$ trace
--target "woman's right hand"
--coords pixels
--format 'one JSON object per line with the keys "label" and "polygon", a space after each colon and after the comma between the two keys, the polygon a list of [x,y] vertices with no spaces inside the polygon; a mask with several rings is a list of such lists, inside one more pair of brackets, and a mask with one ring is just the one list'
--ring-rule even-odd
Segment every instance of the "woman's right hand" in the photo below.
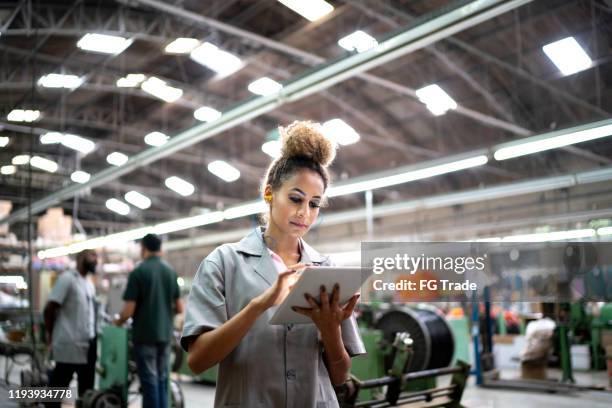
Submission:
{"label": "woman's right hand", "polygon": [[288,267],[290,268],[286,271],[279,273],[278,277],[274,284],[260,295],[254,298],[252,301],[262,312],[273,306],[279,305],[286,297],[295,283],[295,275],[296,271],[307,266],[307,265],[300,263]]}

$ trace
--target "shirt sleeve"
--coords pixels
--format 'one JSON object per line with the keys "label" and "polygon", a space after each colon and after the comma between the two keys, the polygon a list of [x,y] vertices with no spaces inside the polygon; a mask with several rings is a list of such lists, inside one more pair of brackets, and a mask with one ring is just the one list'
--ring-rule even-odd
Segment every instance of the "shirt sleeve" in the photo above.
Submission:
{"label": "shirt sleeve", "polygon": [[129,273],[127,285],[123,295],[123,301],[136,301],[138,297],[139,291],[137,280],[136,272],[138,271],[138,268]]}
{"label": "shirt sleeve", "polygon": [[193,341],[201,334],[205,332],[216,328],[220,326],[228,320],[226,306],[224,277],[221,269],[217,261],[213,259],[214,252],[200,264],[193,282],[187,301],[186,306],[185,321],[182,334],[180,341],[182,348],[187,352],[189,344]]}
{"label": "shirt sleeve", "polygon": [[367,352],[359,332],[359,329],[354,314],[342,322],[341,327],[342,337],[343,343],[349,355],[349,356],[353,357],[359,355],[366,354]]}
{"label": "shirt sleeve", "polygon": [[72,281],[71,277],[69,272],[65,272],[57,279],[53,288],[48,298],[48,301],[52,301],[57,303],[61,305],[63,304],[70,289]]}

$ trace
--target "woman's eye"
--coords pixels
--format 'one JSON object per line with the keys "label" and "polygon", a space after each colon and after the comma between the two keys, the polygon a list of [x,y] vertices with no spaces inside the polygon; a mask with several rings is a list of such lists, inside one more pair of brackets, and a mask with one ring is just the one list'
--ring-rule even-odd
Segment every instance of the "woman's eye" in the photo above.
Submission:
{"label": "woman's eye", "polygon": [[311,208],[318,208],[320,207],[320,203],[315,202],[311,202],[310,205]]}
{"label": "woman's eye", "polygon": [[302,199],[297,197],[290,197],[290,200],[295,203],[301,203],[302,201]]}

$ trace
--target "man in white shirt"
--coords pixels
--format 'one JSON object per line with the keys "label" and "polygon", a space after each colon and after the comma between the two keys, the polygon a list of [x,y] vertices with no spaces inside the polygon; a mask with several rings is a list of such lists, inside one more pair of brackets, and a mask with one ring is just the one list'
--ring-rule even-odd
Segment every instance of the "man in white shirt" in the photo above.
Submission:
{"label": "man in white shirt", "polygon": [[[56,365],[50,377],[49,387],[68,387],[75,371],[78,377],[78,393],[81,398],[88,389],[94,389],[96,353],[96,312],[95,289],[93,284],[87,277],[95,272],[97,264],[97,253],[92,250],[84,250],[78,254],[76,262],[77,270],[68,270],[61,274],[53,288],[44,311],[45,324],[48,337],[47,341],[52,347],[52,355]],[[51,403],[46,406],[59,407],[61,403]]]}

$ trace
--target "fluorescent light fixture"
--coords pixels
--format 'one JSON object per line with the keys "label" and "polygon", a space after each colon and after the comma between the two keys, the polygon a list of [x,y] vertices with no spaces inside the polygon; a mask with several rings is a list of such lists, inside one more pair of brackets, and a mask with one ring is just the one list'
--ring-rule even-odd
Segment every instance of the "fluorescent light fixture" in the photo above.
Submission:
{"label": "fluorescent light fixture", "polygon": [[140,85],[144,80],[145,82],[146,76],[143,74],[128,74],[127,76],[120,78],[116,81],[116,85],[119,87],[136,87]]}
{"label": "fluorescent light fixture", "polygon": [[597,235],[602,236],[608,235],[612,235],[612,227],[602,227],[597,229]]}
{"label": "fluorescent light fixture", "polygon": [[212,122],[216,120],[222,116],[221,112],[213,108],[207,106],[203,106],[194,111],[194,118],[200,121],[207,122]]}
{"label": "fluorescent light fixture", "polygon": [[267,77],[263,77],[251,82],[248,86],[248,90],[253,93],[259,95],[264,96],[273,94],[279,92],[282,88],[281,84]]}
{"label": "fluorescent light fixture", "polygon": [[457,108],[457,103],[441,88],[436,83],[416,90],[416,94],[419,100],[426,105],[426,106],[434,116],[439,116],[447,112],[448,110]]}
{"label": "fluorescent light fixture", "polygon": [[39,141],[43,144],[59,144],[64,136],[63,133],[57,132],[48,132],[46,133],[41,135]]}
{"label": "fluorescent light fixture", "polygon": [[27,165],[30,160],[30,156],[28,155],[16,155],[12,160],[12,164],[15,165]]}
{"label": "fluorescent light fixture", "polygon": [[10,138],[6,136],[0,136],[0,148],[6,147],[8,144],[10,140]]}
{"label": "fluorescent light fixture", "polygon": [[8,121],[21,122],[34,122],[40,118],[40,110],[31,110],[13,109],[7,116]]}
{"label": "fluorescent light fixture", "polygon": [[592,60],[585,51],[578,43],[575,38],[570,36],[561,40],[548,44],[542,47],[543,50],[546,55],[565,76],[570,75],[589,68],[592,66]]}
{"label": "fluorescent light fixture", "polygon": [[167,85],[166,82],[156,77],[150,77],[141,84],[142,90],[166,102],[170,103],[175,101],[179,99],[183,94],[183,90],[178,88]]}
{"label": "fluorescent light fixture", "polygon": [[261,149],[262,151],[271,157],[275,159],[281,155],[281,142],[278,140],[270,140],[261,145]]}
{"label": "fluorescent light fixture", "polygon": [[240,58],[226,51],[220,49],[216,46],[208,42],[204,42],[204,43],[191,51],[190,58],[196,62],[216,72],[218,75],[225,76],[232,74],[241,68],[243,64]]}
{"label": "fluorescent light fixture", "polygon": [[612,120],[606,120],[595,123],[594,126],[588,125],[587,129],[582,126],[566,129],[528,138],[521,141],[517,141],[499,145],[497,150],[493,153],[496,160],[503,160],[526,155],[557,148],[593,140],[600,138],[607,137],[612,135]]}
{"label": "fluorescent light fixture", "polygon": [[216,211],[195,216],[183,218],[163,223],[158,224],[153,227],[155,233],[160,235],[205,225],[220,222],[224,219],[223,212],[221,211]]}
{"label": "fluorescent light fixture", "polygon": [[196,48],[200,44],[199,40],[192,38],[178,38],[173,41],[166,46],[164,50],[166,53],[173,54],[184,54],[189,53]]}
{"label": "fluorescent light fixture", "polygon": [[119,167],[126,163],[128,160],[128,156],[122,153],[118,152],[114,152],[107,155],[106,159],[109,164]]}
{"label": "fluorescent light fixture", "polygon": [[261,200],[257,200],[252,202],[235,206],[227,209],[224,212],[224,219],[233,219],[242,217],[261,213],[267,210],[267,206],[265,202]]}
{"label": "fluorescent light fixture", "polygon": [[15,173],[16,171],[16,167],[13,165],[5,165],[1,167],[0,168],[0,174],[5,175],[11,175]]}
{"label": "fluorescent light fixture", "polygon": [[502,238],[502,242],[541,242],[552,241],[567,240],[587,238],[591,238],[595,236],[596,232],[594,229],[575,229],[577,230],[558,231],[541,233],[525,234],[506,236]]}
{"label": "fluorescent light fixture", "polygon": [[59,74],[52,73],[43,76],[39,79],[38,84],[43,87],[50,88],[61,88],[74,89],[79,87],[84,81],[84,77],[80,77],[75,75]]}
{"label": "fluorescent light fixture", "polygon": [[81,170],[76,170],[78,171],[74,171],[71,175],[71,179],[73,182],[82,184],[87,182],[91,178],[90,174],[86,172]]}
{"label": "fluorescent light fixture", "polygon": [[378,45],[377,40],[368,34],[361,30],[357,30],[351,34],[346,36],[342,38],[338,41],[338,45],[345,49],[349,51],[356,51],[360,53],[365,51]]}
{"label": "fluorescent light fixture", "polygon": [[145,143],[152,146],[158,147],[163,145],[168,141],[169,137],[165,134],[161,132],[157,131],[155,131],[146,135],[144,139]]}
{"label": "fluorescent light fixture", "polygon": [[210,163],[209,163],[207,167],[210,172],[223,180],[227,182],[232,182],[236,180],[240,177],[240,171],[226,162],[221,160],[216,160]]}
{"label": "fluorescent light fixture", "polygon": [[57,163],[51,160],[38,156],[33,156],[30,160],[31,167],[32,166],[42,170],[52,173],[54,173],[57,171],[58,167]]}
{"label": "fluorescent light fixture", "polygon": [[92,33],[87,33],[77,43],[77,47],[85,51],[118,55],[131,45],[132,40],[117,36]]}
{"label": "fluorescent light fixture", "polygon": [[373,180],[357,181],[330,187],[327,193],[327,197],[334,197],[358,192],[362,192],[404,183],[428,178],[449,173],[483,165],[487,163],[488,159],[486,155],[479,155],[473,157],[414,170],[379,178]]}
{"label": "fluorescent light fixture", "polygon": [[144,195],[136,191],[130,191],[125,194],[124,198],[127,202],[143,210],[149,208],[151,205],[151,200]]}
{"label": "fluorescent light fixture", "polygon": [[95,143],[90,140],[77,135],[71,134],[66,134],[58,132],[48,132],[40,136],[40,142],[43,144],[61,144],[67,147],[80,152],[84,154],[88,154],[95,149]]}
{"label": "fluorescent light fixture", "polygon": [[355,143],[360,140],[359,134],[349,125],[341,119],[336,118],[323,123],[322,127],[324,135],[335,143],[342,145],[349,145]]}
{"label": "fluorescent light fixture", "polygon": [[315,21],[334,10],[334,7],[329,3],[323,0],[278,0],[279,2],[310,21]]}
{"label": "fluorescent light fixture", "polygon": [[165,181],[165,185],[170,189],[183,196],[189,196],[193,194],[195,190],[194,185],[183,179],[176,176],[170,176]]}
{"label": "fluorescent light fixture", "polygon": [[62,139],[61,144],[67,147],[80,152],[80,153],[87,154],[95,149],[95,143],[90,140],[77,135],[71,134],[64,134]]}
{"label": "fluorescent light fixture", "polygon": [[125,203],[115,198],[112,198],[107,200],[105,204],[108,209],[117,213],[121,215],[125,215],[129,214],[130,210],[130,207]]}

